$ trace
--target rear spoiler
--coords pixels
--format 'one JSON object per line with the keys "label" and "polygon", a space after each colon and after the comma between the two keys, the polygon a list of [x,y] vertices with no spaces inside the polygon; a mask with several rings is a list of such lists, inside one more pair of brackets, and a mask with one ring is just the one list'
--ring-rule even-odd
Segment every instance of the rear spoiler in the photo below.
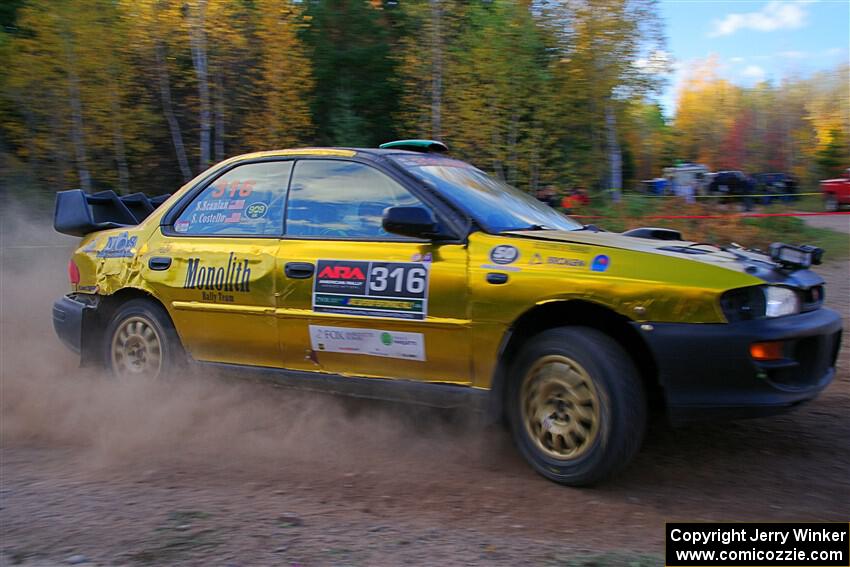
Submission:
{"label": "rear spoiler", "polygon": [[136,193],[120,197],[112,189],[88,195],[81,189],[57,192],[54,215],[54,229],[59,232],[73,236],[84,236],[89,233],[108,229],[129,227],[140,223],[171,195],[167,194],[150,198],[142,193]]}

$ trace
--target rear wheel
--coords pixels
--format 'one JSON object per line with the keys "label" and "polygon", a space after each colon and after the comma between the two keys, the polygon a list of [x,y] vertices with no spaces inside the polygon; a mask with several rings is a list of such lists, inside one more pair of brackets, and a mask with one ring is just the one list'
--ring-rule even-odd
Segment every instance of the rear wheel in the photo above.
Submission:
{"label": "rear wheel", "polygon": [[544,332],[529,340],[522,349],[515,365],[508,392],[508,411],[515,443],[533,468],[546,477],[559,483],[578,486],[591,484],[604,478],[626,465],[637,451],[642,441],[646,420],[646,400],[641,382],[631,359],[613,339],[594,329],[583,327],[565,327]]}
{"label": "rear wheel", "polygon": [[168,315],[164,308],[156,302],[146,299],[133,299],[120,306],[112,316],[104,334],[104,363],[114,376],[121,379],[159,379],[172,370],[182,355],[179,339]]}

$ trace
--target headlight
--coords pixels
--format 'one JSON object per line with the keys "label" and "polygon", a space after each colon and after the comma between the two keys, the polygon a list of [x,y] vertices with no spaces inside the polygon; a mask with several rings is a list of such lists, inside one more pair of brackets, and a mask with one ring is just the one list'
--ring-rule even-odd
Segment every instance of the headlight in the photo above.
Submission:
{"label": "headlight", "polygon": [[777,317],[801,312],[800,311],[800,303],[798,295],[791,289],[778,286],[764,286],[765,302],[765,315],[768,317]]}
{"label": "headlight", "polygon": [[797,313],[802,309],[798,294],[792,289],[780,286],[767,285],[735,289],[725,292],[721,297],[721,306],[728,322],[733,322],[756,319],[764,317],[777,317]]}

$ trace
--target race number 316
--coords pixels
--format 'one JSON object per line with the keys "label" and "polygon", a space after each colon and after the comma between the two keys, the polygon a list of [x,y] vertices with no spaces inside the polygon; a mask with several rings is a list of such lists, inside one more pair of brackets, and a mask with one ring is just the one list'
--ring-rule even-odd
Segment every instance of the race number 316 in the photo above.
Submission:
{"label": "race number 316", "polygon": [[428,271],[421,264],[409,263],[372,263],[369,280],[369,295],[376,295],[389,293],[397,297],[425,297],[428,283]]}

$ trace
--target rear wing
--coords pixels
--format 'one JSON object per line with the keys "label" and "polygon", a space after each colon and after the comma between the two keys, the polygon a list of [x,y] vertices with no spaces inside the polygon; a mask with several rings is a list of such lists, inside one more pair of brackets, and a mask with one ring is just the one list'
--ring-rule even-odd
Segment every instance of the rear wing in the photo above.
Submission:
{"label": "rear wing", "polygon": [[171,195],[168,194],[150,198],[141,192],[119,197],[114,191],[108,190],[88,195],[81,189],[57,192],[54,215],[54,229],[59,232],[73,236],[84,236],[89,233],[107,229],[129,227],[140,223]]}

